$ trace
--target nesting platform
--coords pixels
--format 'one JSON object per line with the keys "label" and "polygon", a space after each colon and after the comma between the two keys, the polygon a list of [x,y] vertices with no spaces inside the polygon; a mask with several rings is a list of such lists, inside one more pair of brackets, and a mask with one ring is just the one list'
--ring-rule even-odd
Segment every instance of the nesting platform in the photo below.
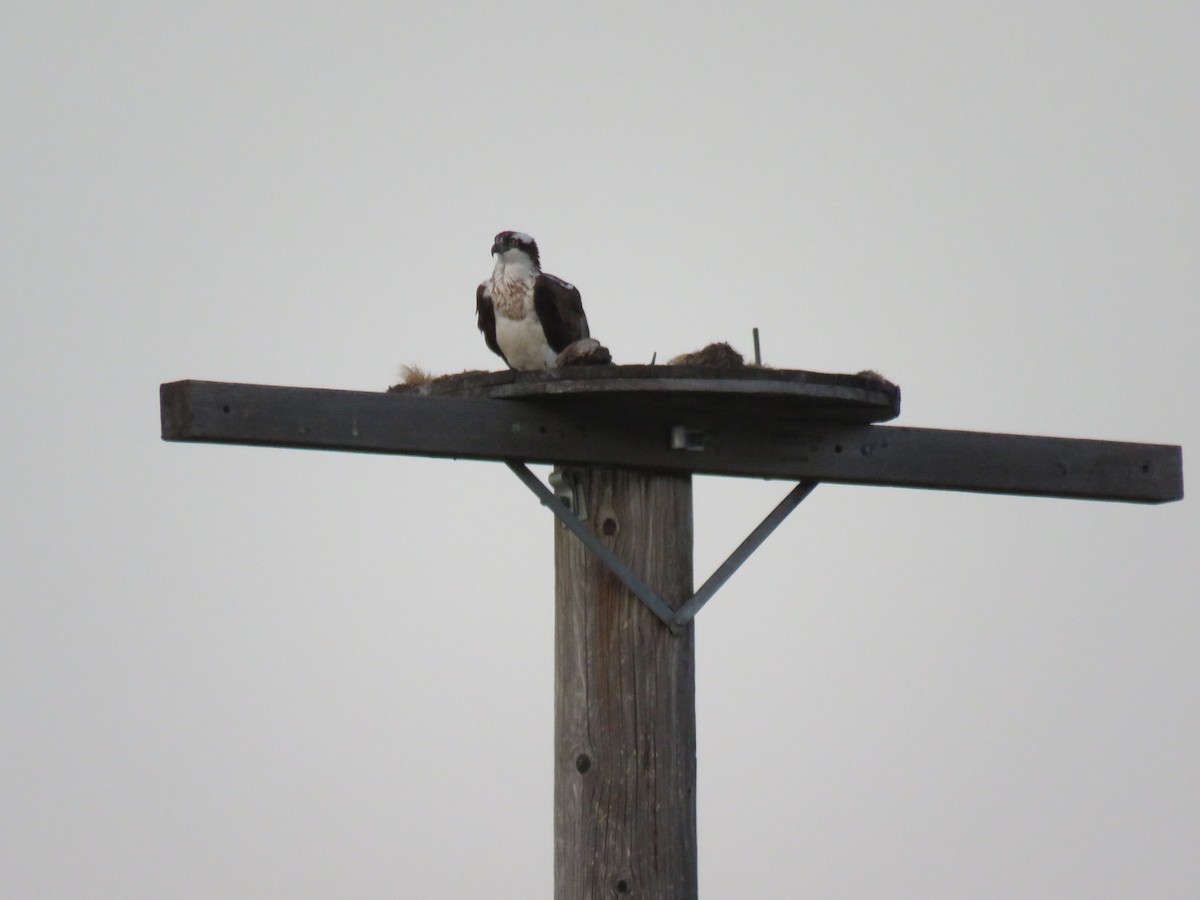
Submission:
{"label": "nesting platform", "polygon": [[711,413],[734,413],[750,417],[798,417],[864,424],[893,420],[900,411],[900,388],[875,374],[842,375],[756,367],[725,368],[704,366],[649,365],[569,367],[539,371],[507,371],[443,376],[424,385],[392,388],[396,392],[429,396],[536,401],[555,406],[569,400],[576,410],[580,405],[638,412],[648,410],[666,414],[702,412]]}

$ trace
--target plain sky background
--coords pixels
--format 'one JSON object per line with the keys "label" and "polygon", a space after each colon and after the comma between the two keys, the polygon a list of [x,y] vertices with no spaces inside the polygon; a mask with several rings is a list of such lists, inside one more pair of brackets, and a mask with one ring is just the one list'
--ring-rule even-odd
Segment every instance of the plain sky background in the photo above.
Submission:
{"label": "plain sky background", "polygon": [[[580,286],[594,331],[622,362],[647,362],[726,338],[747,353],[758,325],[768,364],[838,373],[873,367],[903,386],[901,424],[1168,443],[1200,446],[1195,390],[1200,322],[1200,6],[1193,2],[961,3],[92,3],[7,1],[0,16],[3,465],[0,488],[0,895],[7,898],[548,897],[552,872],[552,518],[497,464],[161,443],[156,387],[181,377],[382,391],[406,362],[441,372],[497,366],[473,326],[473,287],[489,273],[492,234],[518,228],[538,238],[546,268]],[[706,897],[1189,898],[1200,896],[1200,519],[1194,500],[1158,507],[833,486],[819,488],[698,619],[700,889]],[[786,483],[699,478],[696,485],[698,582],[789,488]]]}

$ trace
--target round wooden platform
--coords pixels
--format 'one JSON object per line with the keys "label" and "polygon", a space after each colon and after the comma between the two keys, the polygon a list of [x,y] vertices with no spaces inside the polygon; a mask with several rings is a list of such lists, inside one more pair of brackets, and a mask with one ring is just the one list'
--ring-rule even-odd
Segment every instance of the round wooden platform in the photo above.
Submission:
{"label": "round wooden platform", "polygon": [[872,374],[844,375],[749,366],[732,368],[701,366],[637,365],[569,367],[539,371],[506,371],[445,376],[411,391],[425,395],[524,400],[551,403],[567,402],[626,408],[647,407],[669,412],[701,409],[757,415],[781,415],[864,423],[887,421],[899,415],[900,393],[898,386]]}

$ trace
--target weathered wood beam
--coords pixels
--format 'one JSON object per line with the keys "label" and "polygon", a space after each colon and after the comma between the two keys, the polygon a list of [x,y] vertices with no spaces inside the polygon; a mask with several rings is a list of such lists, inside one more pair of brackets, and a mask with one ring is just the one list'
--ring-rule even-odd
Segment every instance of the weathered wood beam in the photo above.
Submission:
{"label": "weathered wood beam", "polygon": [[1149,503],[1175,501],[1183,497],[1182,454],[1179,446],[872,425],[847,425],[797,416],[748,417],[729,410],[697,410],[670,414],[568,403],[554,406],[531,401],[454,398],[182,380],[160,386],[162,437],[171,441],[207,442],[477,459],[626,467],[644,470],[768,478],[813,479],[829,482]]}

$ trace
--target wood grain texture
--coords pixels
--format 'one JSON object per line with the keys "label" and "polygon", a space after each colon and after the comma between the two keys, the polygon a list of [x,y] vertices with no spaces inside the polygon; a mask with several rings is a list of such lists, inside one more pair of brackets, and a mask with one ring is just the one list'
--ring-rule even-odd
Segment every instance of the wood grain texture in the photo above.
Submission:
{"label": "wood grain texture", "polygon": [[[570,532],[555,520],[556,599],[555,848],[555,896],[558,900],[617,897],[668,900],[697,897],[695,676],[693,623],[674,635]],[[690,477],[600,468],[579,469],[586,521],[634,570],[676,608],[692,591],[692,498]]]}
{"label": "wood grain texture", "polygon": [[[159,392],[164,440],[207,442],[562,464],[626,466],[635,469],[741,476],[1088,499],[1159,503],[1183,498],[1182,454],[1179,446],[830,422],[802,414],[759,416],[735,409],[674,411],[662,405],[645,408],[580,406],[565,400],[551,405],[529,401],[440,397],[195,381],[162,384]],[[694,449],[672,449],[672,430],[684,428]]]}

